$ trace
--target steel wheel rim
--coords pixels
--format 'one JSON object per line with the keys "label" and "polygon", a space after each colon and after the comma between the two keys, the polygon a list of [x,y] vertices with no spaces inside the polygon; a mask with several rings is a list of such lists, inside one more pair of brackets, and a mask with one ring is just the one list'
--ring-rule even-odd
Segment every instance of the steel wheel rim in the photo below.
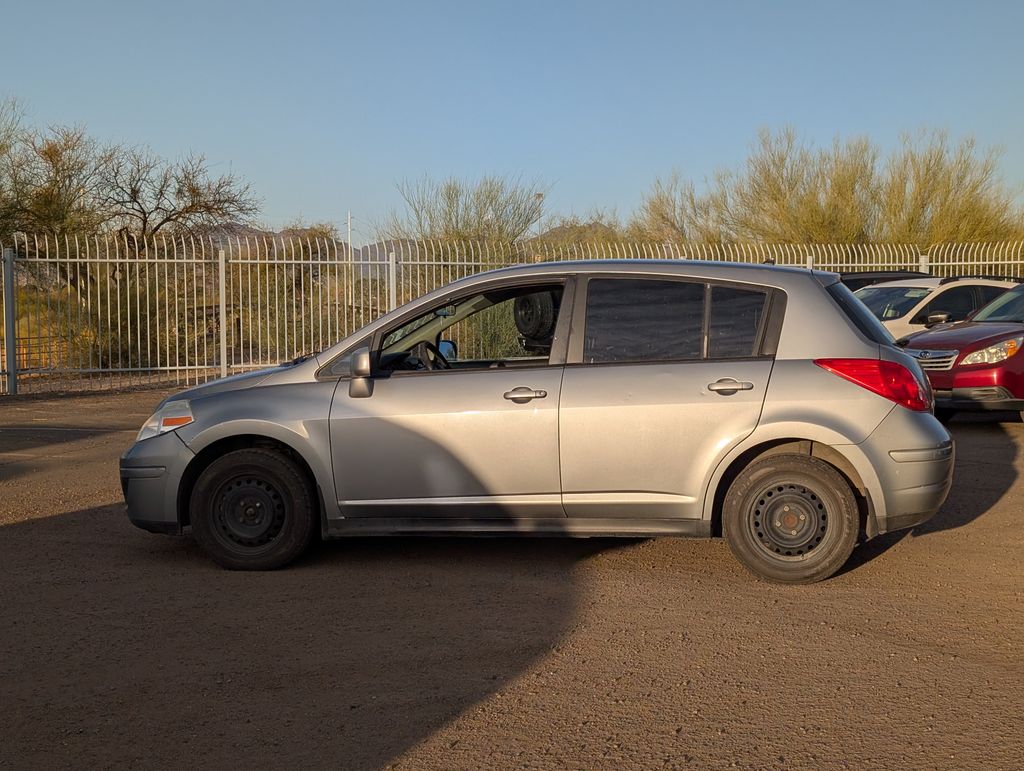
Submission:
{"label": "steel wheel rim", "polygon": [[255,474],[236,475],[219,486],[213,498],[214,533],[223,544],[236,551],[258,552],[272,545],[283,530],[287,515],[287,507],[282,492],[270,481]]}
{"label": "steel wheel rim", "polygon": [[800,561],[819,551],[830,542],[833,530],[829,509],[821,495],[806,485],[793,482],[775,483],[763,487],[753,499],[748,509],[747,522],[751,538],[761,551],[773,559],[783,561]]}

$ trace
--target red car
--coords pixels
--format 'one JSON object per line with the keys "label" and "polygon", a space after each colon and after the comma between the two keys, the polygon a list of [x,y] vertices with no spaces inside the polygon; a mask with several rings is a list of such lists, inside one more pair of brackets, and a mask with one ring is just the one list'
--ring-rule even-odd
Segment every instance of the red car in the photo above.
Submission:
{"label": "red car", "polygon": [[935,394],[936,416],[946,420],[958,411],[1024,411],[1024,355],[1019,354],[1024,342],[1024,285],[1005,293],[981,308],[966,321],[938,326],[902,339],[898,343],[917,359],[929,378]]}

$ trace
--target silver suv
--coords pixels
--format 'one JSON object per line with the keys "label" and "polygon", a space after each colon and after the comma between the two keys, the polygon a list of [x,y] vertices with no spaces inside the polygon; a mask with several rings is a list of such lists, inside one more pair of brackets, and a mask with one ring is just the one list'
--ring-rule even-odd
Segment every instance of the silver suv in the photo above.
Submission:
{"label": "silver suv", "polygon": [[892,338],[834,274],[779,267],[697,262],[638,260],[550,263],[501,269],[461,280],[390,312],[323,353],[276,368],[217,381],[165,399],[121,460],[121,477],[130,520],[150,532],[191,533],[217,563],[233,569],[277,569],[294,559],[314,537],[437,533],[644,537],[724,535],[735,556],[756,575],[783,583],[823,580],[844,565],[859,538],[916,525],[936,513],[950,489],[953,459],[952,439],[932,414],[932,393],[916,361],[891,345]]}

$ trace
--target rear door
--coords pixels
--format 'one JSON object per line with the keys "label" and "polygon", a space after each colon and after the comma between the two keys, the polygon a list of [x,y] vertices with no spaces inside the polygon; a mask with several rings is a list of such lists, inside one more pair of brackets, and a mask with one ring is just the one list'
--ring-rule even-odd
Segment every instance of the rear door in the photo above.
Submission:
{"label": "rear door", "polygon": [[569,517],[701,518],[702,488],[711,466],[732,446],[756,428],[773,364],[774,348],[784,295],[755,286],[633,275],[595,275],[577,286],[583,295],[575,313],[567,366],[563,376],[559,414],[559,440],[563,506]]}

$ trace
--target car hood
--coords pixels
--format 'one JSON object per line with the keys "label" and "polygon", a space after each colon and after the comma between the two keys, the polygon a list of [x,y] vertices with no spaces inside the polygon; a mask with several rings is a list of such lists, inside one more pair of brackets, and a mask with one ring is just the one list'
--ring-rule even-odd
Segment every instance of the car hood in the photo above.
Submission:
{"label": "car hood", "polygon": [[978,346],[999,341],[1015,334],[1024,334],[1024,324],[1009,322],[978,322],[966,321],[946,325],[912,335],[906,338],[908,348],[935,349],[953,349],[962,350],[967,347]]}
{"label": "car hood", "polygon": [[186,399],[191,400],[213,395],[219,393],[249,388],[260,384],[270,377],[291,367],[291,365],[280,365],[275,367],[234,375],[209,382],[175,394],[166,401]]}

